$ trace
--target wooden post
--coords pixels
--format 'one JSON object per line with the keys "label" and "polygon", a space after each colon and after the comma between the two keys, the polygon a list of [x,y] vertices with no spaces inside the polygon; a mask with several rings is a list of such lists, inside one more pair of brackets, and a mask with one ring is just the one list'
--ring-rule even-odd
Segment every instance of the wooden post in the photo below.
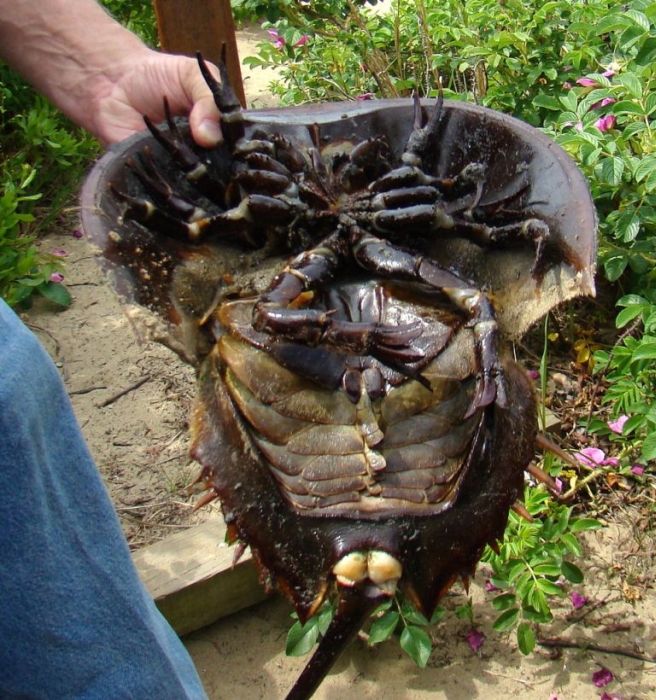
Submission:
{"label": "wooden post", "polygon": [[206,59],[216,63],[220,59],[222,46],[226,45],[226,64],[230,81],[235,92],[242,105],[246,106],[232,12],[229,0],[153,0],[157,21],[159,40],[163,50],[172,53],[194,56],[197,51],[201,52]]}

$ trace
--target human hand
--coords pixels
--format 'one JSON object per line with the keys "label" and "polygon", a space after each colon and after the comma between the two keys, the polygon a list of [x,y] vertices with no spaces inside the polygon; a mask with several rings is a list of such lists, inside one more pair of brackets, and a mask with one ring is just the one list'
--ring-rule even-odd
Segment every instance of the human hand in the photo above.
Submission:
{"label": "human hand", "polygon": [[[143,49],[128,57],[112,70],[111,81],[102,83],[102,87],[94,98],[95,106],[91,123],[86,127],[105,144],[114,143],[144,129],[143,115],[147,115],[156,124],[164,119],[163,96],[167,97],[173,115],[188,116],[193,139],[202,147],[214,147],[222,138],[219,122],[219,113],[210,91],[201,74],[198,64],[195,59]],[[217,75],[215,66],[210,66]]]}

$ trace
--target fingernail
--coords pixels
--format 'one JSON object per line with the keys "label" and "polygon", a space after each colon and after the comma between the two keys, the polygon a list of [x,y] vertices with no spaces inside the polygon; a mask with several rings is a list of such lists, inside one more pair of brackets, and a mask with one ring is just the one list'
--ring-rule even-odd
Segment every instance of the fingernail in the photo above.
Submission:
{"label": "fingernail", "polygon": [[218,123],[209,119],[203,119],[199,125],[197,131],[197,141],[202,142],[202,145],[211,146],[218,144],[222,139],[222,134],[221,129]]}

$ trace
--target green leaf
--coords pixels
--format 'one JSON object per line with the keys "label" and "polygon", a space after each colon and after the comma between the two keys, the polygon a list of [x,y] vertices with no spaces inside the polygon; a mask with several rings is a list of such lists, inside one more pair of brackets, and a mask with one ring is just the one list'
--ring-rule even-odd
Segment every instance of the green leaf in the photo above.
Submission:
{"label": "green leaf", "polygon": [[642,66],[650,64],[656,59],[656,37],[648,37],[641,46],[635,58],[637,64]]}
{"label": "green leaf", "polygon": [[575,536],[571,533],[566,533],[561,536],[561,540],[563,543],[572,554],[578,557],[582,556],[583,552],[582,547]]}
{"label": "green leaf", "polygon": [[538,611],[530,607],[523,606],[522,611],[522,617],[526,620],[536,622],[540,624],[544,624],[553,621],[553,616],[549,610],[545,611]]}
{"label": "green leaf", "polygon": [[615,31],[623,30],[629,25],[630,20],[619,13],[614,13],[601,18],[596,23],[595,28],[595,33],[599,36]]}
{"label": "green leaf", "polygon": [[647,32],[650,30],[650,24],[649,20],[646,15],[639,11],[634,9],[629,9],[624,12],[624,14],[642,29]]}
{"label": "green leaf", "polygon": [[428,625],[429,623],[426,617],[421,613],[413,608],[409,607],[403,610],[403,616],[405,620],[411,623],[418,625]]}
{"label": "green leaf", "polygon": [[319,635],[319,630],[316,617],[312,617],[303,625],[298,621],[293,624],[288,633],[286,644],[286,656],[302,656],[308,653],[317,642]]}
{"label": "green leaf", "polygon": [[544,94],[538,94],[533,100],[533,104],[535,107],[542,108],[554,111],[561,111],[561,105],[558,99],[552,96]]}
{"label": "green leaf", "polygon": [[654,155],[643,158],[635,169],[634,176],[637,182],[644,180],[647,176],[656,170],[656,157]]}
{"label": "green leaf", "polygon": [[584,577],[582,571],[575,565],[567,561],[563,561],[561,566],[563,575],[566,579],[572,583],[578,584],[582,582]]}
{"label": "green leaf", "polygon": [[523,622],[518,625],[517,632],[517,640],[519,649],[522,654],[527,655],[531,653],[535,647],[536,639],[534,632],[531,626],[525,622]]}
{"label": "green leaf", "polygon": [[546,579],[537,579],[537,585],[539,589],[548,595],[555,596],[561,596],[565,593],[562,588],[553,582]]}
{"label": "green leaf", "polygon": [[371,624],[369,632],[368,642],[371,646],[388,640],[394,632],[400,619],[400,614],[396,611],[389,611],[381,617],[377,619]]}
{"label": "green leaf", "polygon": [[643,296],[638,294],[625,294],[617,300],[616,304],[617,306],[626,307],[636,305],[641,305],[643,306],[649,303],[647,299]]}
{"label": "green leaf", "polygon": [[642,314],[645,306],[639,305],[625,307],[617,316],[615,320],[615,324],[616,328],[622,328],[630,322]]}
{"label": "green leaf", "polygon": [[69,307],[72,302],[72,298],[66,287],[60,283],[55,283],[47,281],[36,288],[39,293],[50,301],[62,307]]}
{"label": "green leaf", "polygon": [[560,101],[567,111],[576,112],[577,102],[577,96],[574,90],[570,90],[567,94],[559,97]]}
{"label": "green leaf", "polygon": [[604,263],[604,269],[608,280],[612,282],[617,280],[622,275],[628,264],[628,258],[625,256],[617,256],[607,259]]}
{"label": "green leaf", "polygon": [[653,431],[646,437],[642,445],[641,458],[644,462],[656,459],[656,431]]}
{"label": "green leaf", "polygon": [[400,646],[413,660],[419,668],[425,668],[432,650],[432,643],[430,638],[424,629],[412,625],[404,628],[400,640]]}
{"label": "green leaf", "polygon": [[503,632],[513,627],[513,626],[517,620],[520,610],[515,607],[505,611],[500,615],[497,618],[493,624],[493,629],[498,632]]}
{"label": "green leaf", "polygon": [[325,635],[332,621],[334,612],[333,606],[329,602],[325,602],[322,606],[317,614],[317,624],[320,635]]}
{"label": "green leaf", "polygon": [[443,607],[438,605],[433,612],[430,620],[430,624],[433,625],[439,623],[444,617],[447,611]]}
{"label": "green leaf", "polygon": [[533,567],[534,574],[538,575],[549,576],[559,576],[561,572],[560,566],[555,564],[549,563],[543,563]]}
{"label": "green leaf", "polygon": [[632,361],[656,359],[656,342],[643,342],[635,351],[632,356]]}
{"label": "green leaf", "polygon": [[624,169],[624,161],[618,157],[608,157],[600,161],[601,167],[601,178],[609,184],[615,186],[621,184],[622,176]]}
{"label": "green leaf", "polygon": [[644,116],[644,110],[640,104],[631,100],[622,100],[613,104],[610,108],[614,114],[632,114],[640,116]]}
{"label": "green leaf", "polygon": [[505,594],[501,594],[492,599],[491,603],[493,607],[497,610],[504,610],[514,605],[516,601],[516,596],[512,593],[507,593]]}
{"label": "green leaf", "polygon": [[603,526],[598,520],[590,518],[577,518],[571,522],[570,531],[573,532],[579,532],[599,529]]}

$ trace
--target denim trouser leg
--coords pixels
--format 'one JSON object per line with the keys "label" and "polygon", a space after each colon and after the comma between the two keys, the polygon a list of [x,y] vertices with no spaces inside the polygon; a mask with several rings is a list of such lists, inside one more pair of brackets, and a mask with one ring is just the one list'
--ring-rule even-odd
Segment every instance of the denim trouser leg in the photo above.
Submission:
{"label": "denim trouser leg", "polygon": [[139,580],[110,501],[82,437],[60,377],[44,348],[0,299],[0,698],[117,698],[180,699],[205,697],[199,678],[183,645],[156,609]]}

